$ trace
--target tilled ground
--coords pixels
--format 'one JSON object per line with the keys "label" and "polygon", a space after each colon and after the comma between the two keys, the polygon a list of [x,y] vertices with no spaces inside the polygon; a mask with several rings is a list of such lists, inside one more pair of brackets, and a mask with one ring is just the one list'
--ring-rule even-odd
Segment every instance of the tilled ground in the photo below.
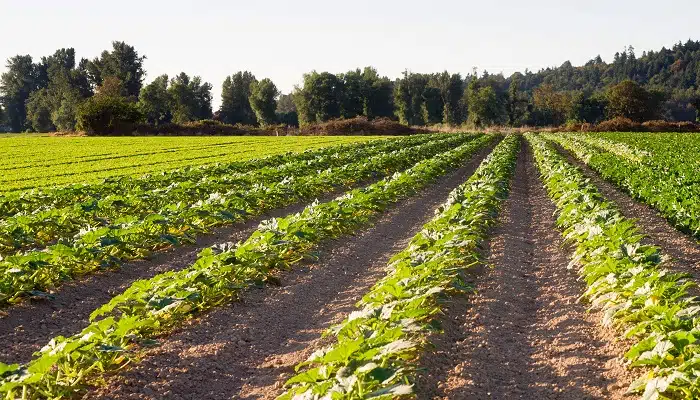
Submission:
{"label": "tilled ground", "polygon": [[442,321],[445,334],[434,337],[436,348],[424,356],[421,366],[425,369],[418,382],[419,399],[625,399],[625,390],[634,378],[622,365],[620,358],[625,351],[620,344],[613,344],[613,335],[599,328],[598,316],[587,312],[585,306],[576,302],[584,288],[573,271],[568,270],[569,252],[562,248],[561,234],[554,225],[554,207],[547,196],[539,179],[530,150],[526,148],[520,155],[511,193],[502,210],[498,226],[494,228],[487,245],[487,266],[483,272],[473,272],[477,293],[450,302]]}
{"label": "tilled ground", "polygon": [[[635,220],[637,225],[646,236],[645,243],[655,245],[661,248],[662,253],[671,257],[665,266],[670,269],[692,275],[697,279],[700,274],[700,245],[691,237],[677,230],[653,208],[632,198],[607,181],[601,178],[598,174],[561,147],[557,147],[559,151],[566,156],[568,161],[580,168],[583,172],[606,198],[614,203],[625,217]],[[700,290],[695,287],[693,295],[700,295]]]}
{"label": "tilled ground", "polygon": [[[576,301],[585,289],[574,270],[567,269],[571,254],[555,225],[555,209],[539,180],[530,148],[524,145],[518,159],[512,190],[485,245],[486,266],[470,271],[477,292],[449,299],[441,319],[445,333],[433,336],[434,347],[422,356],[417,390],[419,399],[627,399],[626,388],[641,372],[626,370],[622,358],[626,348],[615,333],[600,327],[600,315],[586,311],[586,305]],[[363,294],[385,273],[385,264],[432,217],[435,207],[445,201],[450,190],[464,181],[488,152],[484,150],[457,172],[453,172],[419,194],[391,208],[373,226],[357,235],[323,244],[319,261],[281,274],[281,286],[253,289],[243,294],[241,301],[213,310],[163,339],[163,345],[144,351],[143,360],[84,395],[85,399],[271,399],[282,393],[284,381],[293,373],[293,367],[327,342],[319,337],[325,329],[345,318]],[[78,302],[77,310],[40,309],[51,306],[31,304],[0,321],[0,356],[25,355],[68,326],[71,334],[95,306],[91,303],[82,304],[77,300],[85,290],[91,290],[93,302],[109,300],[118,280],[128,283],[135,277],[120,278],[121,271],[89,278],[88,289],[72,284],[64,298]],[[565,153],[590,178],[594,184],[648,235],[647,243],[658,245],[673,258],[668,267],[697,274],[700,267],[700,246],[684,234],[678,232],[651,208],[634,201]],[[167,268],[180,268],[190,264],[197,251],[209,242],[144,263],[144,272],[128,272],[148,276]],[[56,316],[58,322],[47,335],[24,333],[17,322],[11,330],[4,321],[25,321],[33,330]],[[257,220],[214,236],[206,240],[242,239],[257,226]],[[295,211],[291,207],[276,214]]]}
{"label": "tilled ground", "polygon": [[407,243],[433,215],[434,209],[445,200],[452,189],[465,181],[489,151],[482,151],[464,167],[450,174],[414,197],[402,202],[387,212],[370,228],[357,235],[325,244],[321,249],[322,256],[316,264],[296,268],[281,275],[281,286],[253,290],[243,295],[242,301],[214,310],[166,339],[163,345],[146,352],[142,362],[114,379],[105,386],[87,394],[85,399],[272,399],[281,393],[283,382],[291,375],[294,366],[322,344],[319,338],[323,331],[341,320],[354,309],[355,304],[376,280],[385,274],[384,269],[389,258],[404,247]]}
{"label": "tilled ground", "polygon": [[[273,211],[260,217],[224,228],[216,229],[213,233],[199,237],[196,244],[184,246],[154,255],[151,259],[131,262],[118,269],[100,272],[87,277],[64,284],[56,294],[53,300],[28,301],[1,311],[5,314],[0,320],[0,362],[9,363],[23,363],[29,361],[33,353],[41,349],[52,338],[60,335],[67,336],[78,332],[88,325],[90,313],[130,286],[134,282],[141,279],[147,279],[164,272],[178,270],[188,267],[195,261],[199,252],[204,249],[220,242],[244,240],[256,229],[262,220],[285,215],[302,210],[306,204],[300,203],[289,207]],[[329,199],[335,196],[325,196]]]}

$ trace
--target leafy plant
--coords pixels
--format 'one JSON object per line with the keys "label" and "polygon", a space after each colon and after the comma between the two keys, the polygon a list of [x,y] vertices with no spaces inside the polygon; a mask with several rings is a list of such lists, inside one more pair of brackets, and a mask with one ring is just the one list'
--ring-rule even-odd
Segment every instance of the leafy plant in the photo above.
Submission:
{"label": "leafy plant", "polygon": [[546,187],[558,210],[558,222],[567,241],[576,248],[570,267],[576,267],[588,287],[583,297],[591,303],[591,307],[602,312],[604,325],[615,328],[633,343],[626,355],[631,367],[643,367],[648,371],[630,387],[630,391],[643,393],[643,399],[700,398],[700,375],[699,371],[700,349],[696,343],[700,336],[700,303],[693,297],[688,297],[688,289],[696,285],[686,275],[673,273],[662,268],[663,258],[657,247],[642,244],[643,236],[632,221],[626,218],[610,203],[602,197],[595,186],[575,167],[569,164],[542,137],[530,134],[526,137],[533,147],[536,161]]}
{"label": "leafy plant", "polygon": [[[145,205],[147,213],[140,215],[123,215],[113,221],[103,218],[95,218],[95,224],[83,225],[79,223],[70,224],[71,220],[61,213],[57,215],[58,221],[67,223],[73,231],[80,229],[71,241],[61,237],[59,242],[44,249],[17,254],[0,261],[0,303],[13,303],[27,296],[46,295],[45,291],[65,280],[89,273],[101,268],[117,265],[120,261],[141,258],[153,251],[165,247],[193,241],[196,235],[215,226],[240,221],[263,212],[364,180],[387,175],[433,155],[474,139],[474,135],[457,135],[419,145],[376,155],[350,163],[340,156],[323,158],[321,164],[294,164],[299,175],[288,176],[289,170],[261,170],[259,175],[253,174],[249,181],[235,177],[210,193],[199,191],[207,187],[206,180],[190,186],[191,194],[198,200],[184,201],[185,197],[173,198],[175,192],[167,192],[164,198],[174,202],[166,202],[161,210],[152,210],[148,208],[154,198],[136,196],[131,199],[141,205]],[[44,231],[38,231],[26,222],[31,218],[20,218],[15,225],[10,225],[7,231],[9,242],[4,246],[12,246],[26,233],[35,234],[26,238],[25,242],[32,243],[37,233],[51,239],[51,225],[46,223],[46,218],[40,218],[36,226]],[[88,219],[92,212],[99,209],[99,202],[80,203],[77,208],[78,214],[87,213]],[[106,205],[109,209],[129,205],[128,197],[109,197]],[[226,184],[241,182],[241,186],[226,189]],[[266,174],[278,175],[266,182]],[[335,160],[339,160],[339,166],[332,168]],[[397,147],[401,142],[390,142]],[[100,226],[98,220],[105,220]]]}
{"label": "leafy plant", "polygon": [[[146,280],[136,282],[125,291],[92,313],[90,326],[70,337],[57,337],[41,350],[31,362],[23,366],[0,364],[0,392],[10,399],[20,395],[25,398],[56,398],[74,394],[106,372],[115,370],[135,361],[135,346],[181,324],[184,320],[205,310],[230,301],[246,288],[271,279],[277,270],[287,268],[309,256],[317,244],[323,240],[349,233],[364,225],[389,205],[409,196],[449,170],[457,166],[495,138],[484,135],[455,148],[448,143],[439,143],[435,156],[419,162],[404,172],[398,173],[366,187],[350,191],[330,202],[320,203],[314,202],[299,213],[266,221],[245,242],[238,244],[225,244],[204,250],[192,266],[183,270],[167,272]],[[420,155],[408,156],[406,151],[397,151],[391,158],[393,165],[399,165],[414,158],[423,159]]]}
{"label": "leafy plant", "polygon": [[[579,136],[557,135],[546,135],[548,139],[555,141],[569,150],[603,177],[634,197],[654,207],[672,224],[681,231],[700,238],[700,160],[697,155],[700,150],[700,142],[696,135],[673,134],[617,134],[604,134],[614,139],[600,137],[596,134]],[[620,142],[619,138],[628,143]]]}
{"label": "leafy plant", "polygon": [[393,257],[389,263],[389,274],[375,285],[357,305],[359,310],[351,313],[345,321],[329,330],[326,335],[335,336],[335,342],[328,347],[318,350],[306,361],[297,366],[298,374],[286,382],[291,388],[277,399],[393,399],[414,396],[412,385],[415,379],[417,358],[428,342],[428,335],[435,331],[434,319],[441,311],[440,299],[464,290],[469,290],[462,280],[461,272],[479,261],[478,248],[507,193],[520,142],[520,136],[510,136],[498,145],[467,182],[453,191],[446,202],[437,211],[437,216],[412,239],[405,250]]}

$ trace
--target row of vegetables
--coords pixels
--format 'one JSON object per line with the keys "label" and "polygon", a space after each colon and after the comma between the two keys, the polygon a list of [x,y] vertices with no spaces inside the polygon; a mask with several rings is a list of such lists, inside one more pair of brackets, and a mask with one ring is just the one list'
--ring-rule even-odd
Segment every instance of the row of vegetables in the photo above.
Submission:
{"label": "row of vegetables", "polygon": [[81,230],[91,230],[102,227],[117,226],[127,221],[143,219],[149,215],[156,214],[172,218],[185,209],[195,207],[200,201],[237,189],[247,189],[261,183],[271,183],[289,176],[309,175],[318,171],[340,166],[376,155],[402,148],[426,143],[436,138],[422,136],[396,141],[376,141],[358,145],[335,147],[281,157],[274,158],[280,162],[263,167],[247,170],[263,162],[258,160],[236,165],[243,172],[223,171],[216,167],[208,167],[213,173],[203,175],[204,169],[195,169],[189,174],[177,174],[171,173],[167,181],[159,180],[124,178],[140,183],[127,188],[120,188],[119,193],[104,191],[98,195],[73,201],[70,205],[63,207],[53,207],[45,203],[30,212],[21,212],[0,220],[0,256],[31,248],[41,248],[53,243],[69,244],[77,239]]}
{"label": "row of vegetables", "polygon": [[[625,355],[631,367],[645,367],[644,374],[630,387],[631,391],[641,393],[644,399],[657,399],[700,398],[700,301],[688,295],[688,289],[696,285],[689,276],[671,272],[663,267],[664,259],[659,249],[642,243],[643,235],[632,220],[625,218],[615,206],[606,200],[580,170],[566,161],[545,138],[535,135],[527,135],[527,139],[533,146],[536,162],[547,190],[558,210],[557,224],[562,228],[567,242],[573,245],[575,252],[570,268],[576,268],[588,287],[584,295],[593,308],[602,311],[604,325],[612,327],[633,344]],[[567,143],[559,137],[545,136],[559,143]]]}
{"label": "row of vegetables", "polygon": [[[138,176],[120,176],[107,178],[98,183],[76,184],[35,189],[19,192],[0,194],[0,220],[19,214],[31,214],[44,210],[68,207],[86,202],[90,203],[107,197],[127,195],[131,193],[147,194],[151,192],[158,193],[176,188],[180,183],[207,181],[213,177],[244,173],[266,168],[274,167],[294,161],[312,160],[323,154],[329,155],[362,148],[369,143],[361,143],[334,145],[319,149],[312,149],[300,152],[291,152],[247,160],[169,169],[170,170]],[[434,135],[418,135],[402,139],[408,144],[419,144],[434,139]],[[368,144],[378,144],[391,142],[392,140],[375,140]]]}
{"label": "row of vegetables", "polygon": [[437,331],[433,322],[443,306],[440,300],[457,292],[470,290],[463,278],[463,271],[479,261],[478,249],[509,190],[509,184],[520,143],[520,136],[509,136],[501,142],[467,181],[452,192],[447,201],[436,211],[437,215],[410,242],[406,248],[391,259],[388,266],[388,275],[376,283],[357,305],[359,310],[354,312],[341,324],[330,329],[327,334],[336,338],[333,344],[314,353],[308,360],[296,368],[302,371],[286,382],[290,389],[278,399],[393,399],[403,397],[413,397],[413,386],[417,373],[417,359],[428,343],[429,336]]}
{"label": "row of vegetables", "polygon": [[147,280],[139,281],[92,314],[90,326],[70,337],[56,337],[26,365],[0,365],[0,393],[7,398],[55,398],[72,395],[86,386],[100,381],[106,372],[117,370],[137,359],[139,346],[149,343],[159,335],[172,329],[198,313],[232,300],[245,288],[272,280],[277,272],[312,256],[314,247],[323,240],[352,232],[364,225],[388,206],[411,195],[437,178],[458,166],[493,140],[494,136],[458,136],[463,144],[455,148],[451,139],[434,145],[433,158],[424,159],[429,148],[422,147],[423,156],[405,156],[406,151],[395,151],[393,161],[397,165],[404,165],[409,159],[422,160],[407,170],[360,189],[352,190],[334,200],[324,203],[314,202],[299,213],[266,221],[243,243],[227,244],[204,250],[192,266],[181,271],[164,273]]}
{"label": "row of vegetables", "polygon": [[369,157],[360,157],[356,160],[339,157],[341,166],[333,167],[336,157],[322,157],[326,170],[311,169],[294,176],[285,176],[277,181],[256,183],[252,186],[236,186],[225,192],[211,194],[208,198],[189,205],[181,202],[163,214],[150,214],[144,217],[125,218],[118,224],[83,230],[73,242],[54,244],[44,249],[15,254],[0,260],[0,304],[7,304],[19,301],[28,296],[50,296],[45,292],[65,281],[101,269],[117,265],[124,261],[145,257],[151,252],[164,247],[193,241],[197,234],[205,232],[214,226],[233,223],[288,205],[364,181],[390,175],[420,161],[464,143],[472,142],[483,143],[489,139],[479,135],[451,135],[447,138],[435,137],[424,143],[420,137],[417,145],[411,145],[416,139],[399,140],[372,147],[380,152]]}
{"label": "row of vegetables", "polygon": [[[642,142],[644,147],[632,145],[593,135],[580,135],[548,134],[547,139],[558,143],[588,165],[602,176],[628,193],[633,197],[654,207],[672,224],[678,229],[700,240],[700,162],[697,152],[689,152],[683,149],[683,141],[676,139],[674,148],[669,148],[667,143],[663,143],[663,138],[649,137]],[[695,135],[691,135],[686,141],[691,141]]]}

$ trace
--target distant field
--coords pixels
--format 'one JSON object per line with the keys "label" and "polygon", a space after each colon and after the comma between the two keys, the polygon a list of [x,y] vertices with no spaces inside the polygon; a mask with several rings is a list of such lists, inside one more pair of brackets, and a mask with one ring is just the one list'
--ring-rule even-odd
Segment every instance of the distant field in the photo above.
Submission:
{"label": "distant field", "polygon": [[139,175],[189,166],[244,160],[292,151],[297,152],[345,143],[366,141],[381,138],[377,136],[320,136],[298,137],[52,137],[33,135],[9,135],[0,137],[0,193],[48,186],[94,182],[107,177],[130,175]]}

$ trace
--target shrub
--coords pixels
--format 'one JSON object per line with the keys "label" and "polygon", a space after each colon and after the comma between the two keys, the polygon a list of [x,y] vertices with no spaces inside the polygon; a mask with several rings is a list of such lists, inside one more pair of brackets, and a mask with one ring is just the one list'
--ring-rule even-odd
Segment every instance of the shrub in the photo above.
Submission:
{"label": "shrub", "polygon": [[281,135],[287,135],[295,132],[285,126],[269,126],[264,128],[238,124],[234,125],[226,124],[220,121],[214,120],[200,120],[180,124],[172,123],[164,124],[157,126],[146,124],[139,124],[134,129],[134,134],[139,135],[156,135],[179,136],[233,136],[256,135],[266,135],[270,136]]}
{"label": "shrub", "polygon": [[636,132],[642,130],[642,126],[639,122],[635,122],[628,118],[618,117],[612,119],[603,121],[594,127],[594,131],[601,132]]}
{"label": "shrub", "polygon": [[565,124],[563,126],[563,130],[569,132],[581,132],[585,123],[580,122],[575,120],[567,120]]}
{"label": "shrub", "polygon": [[661,120],[654,120],[650,121],[645,121],[642,125],[645,131],[654,132],[696,132],[700,131],[700,125],[692,122],[687,121],[673,122]]}
{"label": "shrub", "polygon": [[301,128],[300,133],[303,135],[403,135],[421,133],[427,133],[429,130],[410,127],[388,118],[380,118],[370,121],[365,117],[357,117],[349,119],[337,119],[322,123],[307,125]]}
{"label": "shrub", "polygon": [[77,128],[89,135],[131,135],[135,127],[143,118],[141,113],[138,108],[137,104],[130,102],[125,97],[113,96],[106,96],[98,95],[92,97],[79,106],[77,114]]}

